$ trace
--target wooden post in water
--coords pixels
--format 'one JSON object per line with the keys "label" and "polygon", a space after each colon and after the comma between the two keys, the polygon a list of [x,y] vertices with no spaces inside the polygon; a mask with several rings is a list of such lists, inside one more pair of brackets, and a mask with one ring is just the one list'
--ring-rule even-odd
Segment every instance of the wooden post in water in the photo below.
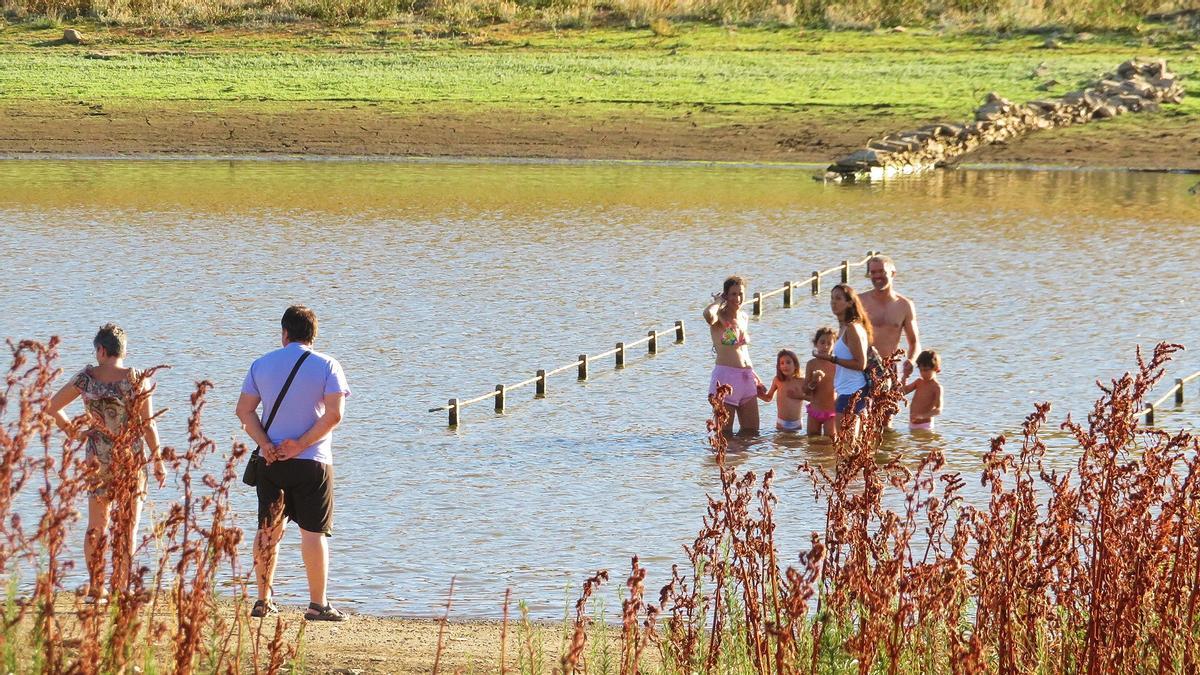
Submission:
{"label": "wooden post in water", "polygon": [[1145,416],[1145,423],[1148,427],[1154,425],[1154,418],[1155,408],[1154,403],[1150,404]]}
{"label": "wooden post in water", "polygon": [[1176,378],[1176,385],[1175,400],[1176,406],[1182,406],[1184,402],[1184,392],[1185,384],[1182,378]]}
{"label": "wooden post in water", "polygon": [[789,280],[784,284],[783,305],[786,308],[791,308],[793,305],[794,282]]}
{"label": "wooden post in water", "polygon": [[657,338],[657,331],[651,329],[648,333],[649,340],[648,343],[648,353],[652,355],[657,353],[658,349]]}
{"label": "wooden post in water", "polygon": [[582,354],[579,357],[578,378],[581,382],[588,379],[588,358],[586,354]]}
{"label": "wooden post in water", "polygon": [[625,367],[625,347],[623,342],[616,342],[615,367],[619,369]]}
{"label": "wooden post in water", "polygon": [[448,402],[448,427],[456,427],[459,423],[459,407],[457,398],[451,398]]}
{"label": "wooden post in water", "polygon": [[495,413],[503,413],[505,408],[506,388],[504,384],[496,384],[495,407]]}
{"label": "wooden post in water", "polygon": [[538,379],[535,383],[535,398],[541,399],[546,397],[546,371],[543,369],[539,369],[536,374]]}
{"label": "wooden post in water", "polygon": [[848,260],[842,260],[841,283],[845,284],[849,284],[850,272],[850,264]]}
{"label": "wooden post in water", "polygon": [[683,344],[685,341],[685,330],[684,325],[682,320],[678,320],[675,322],[676,340],[676,344]]}
{"label": "wooden post in water", "polygon": [[811,278],[811,292],[813,296],[819,295],[820,291],[820,273],[817,271],[813,271]]}
{"label": "wooden post in water", "polygon": [[762,296],[761,292],[757,292],[754,294],[753,305],[753,316],[761,316],[763,312],[763,307]]}

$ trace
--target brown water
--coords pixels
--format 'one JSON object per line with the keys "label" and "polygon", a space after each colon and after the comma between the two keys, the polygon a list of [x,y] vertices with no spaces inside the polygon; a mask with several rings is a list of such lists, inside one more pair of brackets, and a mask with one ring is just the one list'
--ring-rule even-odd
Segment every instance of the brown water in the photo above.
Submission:
{"label": "brown water", "polygon": [[[172,407],[163,430],[167,443],[183,444],[186,396],[197,378],[215,380],[206,428],[224,447],[239,434],[232,406],[249,361],[276,345],[280,311],[294,301],[314,306],[322,320],[318,347],[339,357],[355,390],[334,443],[339,483],[331,596],[349,609],[385,614],[436,614],[454,575],[456,616],[498,616],[506,586],[539,616],[561,616],[567,590],[596,569],[624,570],[635,552],[650,570],[648,585],[663,584],[696,530],[716,473],[704,446],[705,396],[712,357],[698,312],[727,273],[747,275],[753,290],[767,290],[877,248],[899,260],[898,289],[916,301],[923,343],[942,352],[947,405],[936,437],[919,441],[900,433],[888,448],[915,455],[934,444],[946,450],[951,469],[974,473],[992,435],[1017,429],[1035,401],[1054,401],[1054,420],[1089,409],[1096,377],[1112,377],[1132,366],[1134,347],[1167,340],[1198,346],[1200,306],[1193,297],[1200,243],[1200,199],[1185,192],[1196,177],[1112,172],[961,170],[868,188],[828,186],[811,180],[812,171],[766,167],[531,164],[208,161],[0,161],[0,246],[6,270],[0,294],[0,337],[64,337],[63,366],[72,373],[91,358],[90,338],[98,324],[116,320],[130,331],[132,365],[173,364],[160,381],[158,404]],[[487,402],[466,409],[460,429],[447,431],[444,414],[425,412],[452,396],[470,397],[669,325],[683,318],[691,339],[652,358],[639,353],[622,373],[597,363],[586,385],[567,373],[551,381],[551,399],[533,402],[530,387],[510,393],[508,414],[496,417]],[[828,461],[827,451],[769,432],[736,456],[740,469],[778,470],[781,559],[790,561],[818,523],[810,492],[794,467],[803,460]],[[777,296],[751,328],[752,353],[765,379],[781,346],[805,351],[814,328],[831,322],[826,298],[801,294],[797,307],[784,311]],[[283,601],[302,601],[304,583],[293,529],[280,561]],[[1200,391],[1193,384],[1186,409],[1159,418],[1169,426],[1195,425]],[[1200,357],[1189,350],[1171,367],[1169,378],[1200,370]],[[1050,449],[1056,466],[1073,462],[1071,443],[1057,434]],[[242,526],[253,527],[253,498],[247,490],[236,496]],[[159,510],[174,492],[152,494]]]}

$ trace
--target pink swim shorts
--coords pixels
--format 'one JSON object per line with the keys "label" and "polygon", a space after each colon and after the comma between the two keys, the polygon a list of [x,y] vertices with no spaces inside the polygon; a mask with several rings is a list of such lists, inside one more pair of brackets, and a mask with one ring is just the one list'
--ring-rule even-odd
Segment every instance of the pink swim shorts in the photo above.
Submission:
{"label": "pink swim shorts", "polygon": [[932,431],[934,428],[934,423],[931,419],[929,422],[921,423],[914,423],[910,422],[910,431],[924,430],[928,431]]}
{"label": "pink swim shorts", "polygon": [[807,411],[810,417],[817,422],[822,422],[836,418],[836,412],[823,410],[820,409],[811,404],[807,404]]}
{"label": "pink swim shorts", "polygon": [[710,382],[709,395],[715,394],[719,384],[727,384],[733,387],[733,391],[723,402],[736,407],[758,395],[757,380],[752,368],[744,368],[716,365],[713,370]]}

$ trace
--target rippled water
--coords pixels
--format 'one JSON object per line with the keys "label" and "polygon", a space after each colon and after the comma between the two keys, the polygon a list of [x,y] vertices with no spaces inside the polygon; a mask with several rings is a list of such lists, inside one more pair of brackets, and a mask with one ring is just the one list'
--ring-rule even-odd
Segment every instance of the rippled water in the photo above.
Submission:
{"label": "rippled water", "polygon": [[[239,434],[232,407],[251,359],[277,345],[279,314],[292,301],[310,304],[322,319],[318,347],[341,359],[354,392],[334,443],[338,482],[331,597],[345,607],[382,614],[436,614],[454,575],[456,616],[498,616],[506,586],[544,618],[562,615],[567,590],[597,568],[624,570],[635,552],[650,570],[648,587],[662,584],[696,530],[716,473],[703,445],[711,351],[698,312],[727,273],[740,273],[764,291],[876,248],[894,254],[900,266],[897,287],[917,303],[923,344],[942,352],[947,405],[935,439],[917,441],[901,433],[890,444],[914,456],[933,443],[945,449],[951,469],[974,472],[991,436],[1016,429],[1035,401],[1054,401],[1054,422],[1088,410],[1098,377],[1112,377],[1132,366],[1134,347],[1170,339],[1196,348],[1200,319],[1195,295],[1200,199],[1186,193],[1195,176],[1104,172],[960,170],[882,186],[836,187],[813,182],[810,170],[721,166],[207,161],[0,161],[0,247],[6,264],[0,295],[0,337],[64,337],[63,366],[73,372],[91,359],[90,339],[97,325],[116,320],[131,333],[131,365],[173,364],[161,378],[157,403],[173,409],[163,426],[165,443],[183,444],[187,395],[197,378],[215,380],[205,427],[225,448]],[[640,349],[618,373],[604,360],[583,385],[569,372],[551,380],[549,400],[533,401],[531,387],[510,392],[508,414],[496,417],[487,402],[465,409],[460,429],[447,431],[444,413],[426,412],[452,396],[469,397],[670,325],[683,318],[690,339],[648,358]],[[766,434],[735,458],[741,469],[777,469],[782,559],[791,560],[818,522],[810,491],[794,469],[801,460],[827,461],[827,453],[799,438]],[[784,311],[777,296],[751,328],[752,352],[765,379],[779,347],[806,349],[813,329],[831,321],[826,298],[801,293],[796,308]],[[285,603],[305,599],[295,529],[286,538],[279,579]],[[1199,417],[1200,387],[1192,384],[1186,409],[1159,417],[1167,426],[1191,426]],[[1189,350],[1170,368],[1169,378],[1200,370],[1200,357]],[[253,496],[247,489],[235,498],[243,527],[253,527]],[[1051,459],[1062,467],[1073,462],[1071,445],[1057,433]],[[173,491],[151,494],[160,510]],[[968,481],[968,497],[981,495],[976,481]]]}

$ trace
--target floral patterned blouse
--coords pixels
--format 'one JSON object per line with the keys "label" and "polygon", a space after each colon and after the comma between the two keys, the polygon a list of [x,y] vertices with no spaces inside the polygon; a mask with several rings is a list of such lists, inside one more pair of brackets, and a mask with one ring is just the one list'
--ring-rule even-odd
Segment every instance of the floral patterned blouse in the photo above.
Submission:
{"label": "floral patterned blouse", "polygon": [[[131,369],[127,378],[117,382],[102,382],[95,377],[92,366],[88,366],[75,375],[70,382],[81,394],[85,408],[96,424],[102,424],[104,429],[94,428],[87,433],[86,450],[87,459],[95,458],[101,466],[100,487],[89,492],[94,496],[102,496],[106,493],[103,485],[108,482],[109,470],[112,460],[113,437],[121,433],[128,421],[129,406],[135,395],[134,382],[140,379],[138,371]],[[140,453],[145,445],[140,435],[133,443],[131,449]]]}

